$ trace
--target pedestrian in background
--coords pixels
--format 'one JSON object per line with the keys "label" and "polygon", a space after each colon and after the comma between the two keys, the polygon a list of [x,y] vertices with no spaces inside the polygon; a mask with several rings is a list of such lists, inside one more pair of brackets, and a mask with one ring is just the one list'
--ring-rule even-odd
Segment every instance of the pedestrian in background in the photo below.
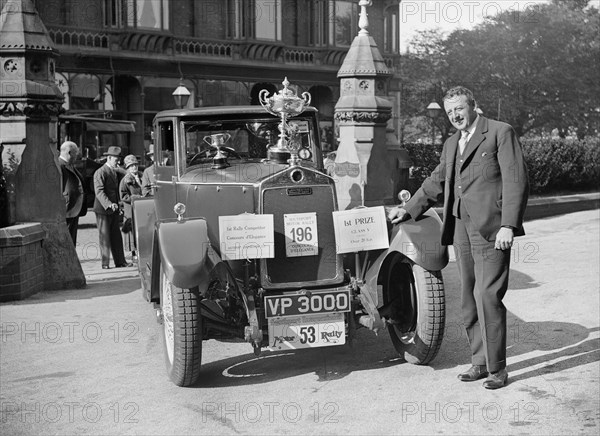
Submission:
{"label": "pedestrian in background", "polygon": [[133,265],[126,262],[123,249],[123,242],[119,225],[120,219],[119,210],[119,186],[121,174],[118,168],[121,152],[121,147],[111,146],[105,154],[106,158],[106,163],[99,168],[94,174],[93,179],[94,180],[95,200],[93,209],[96,215],[103,269],[109,269],[110,254],[112,253],[113,260],[116,267],[129,267]]}
{"label": "pedestrian in background", "polygon": [[73,165],[78,155],[79,151],[77,144],[71,141],[66,141],[61,145],[60,152],[58,161],[61,169],[62,183],[62,193],[65,200],[66,210],[66,221],[69,232],[74,245],[76,245],[79,216],[85,216],[87,210],[84,189],[84,178]]}
{"label": "pedestrian in background", "polygon": [[151,161],[151,164],[144,169],[142,177],[142,196],[146,197],[154,195],[154,190],[153,186],[155,182],[154,165],[154,144],[150,143],[148,151],[146,154]]}
{"label": "pedestrian in background", "polygon": [[126,250],[130,251],[133,260],[137,260],[137,256],[134,237],[132,229],[132,199],[142,196],[142,183],[138,169],[138,161],[135,155],[127,155],[124,160],[124,165],[127,173],[121,181],[119,186],[120,198],[123,205],[124,216],[125,220],[122,229],[124,245]]}
{"label": "pedestrian in background", "polygon": [[461,283],[462,314],[472,355],[472,367],[457,376],[462,381],[468,382],[487,377],[482,386],[488,389],[502,388],[509,381],[506,366],[506,309],[502,301],[508,287],[511,248],[514,237],[524,235],[523,219],[528,197],[528,175],[521,146],[511,125],[478,115],[472,92],[464,87],[456,87],[449,90],[444,97],[444,108],[451,123],[458,131],[445,142],[437,167],[403,208],[396,208],[389,212],[389,219],[395,223],[418,217],[444,196],[442,234],[441,244],[454,246]]}

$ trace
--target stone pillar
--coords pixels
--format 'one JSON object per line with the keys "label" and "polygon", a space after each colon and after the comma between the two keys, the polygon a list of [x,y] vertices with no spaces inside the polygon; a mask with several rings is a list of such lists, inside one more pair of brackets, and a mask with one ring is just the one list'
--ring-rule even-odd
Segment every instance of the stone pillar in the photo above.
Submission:
{"label": "stone pillar", "polygon": [[40,223],[46,235],[42,244],[43,268],[43,289],[48,290],[85,287],[85,278],[66,226],[65,207],[61,186],[61,175],[58,163],[56,122],[63,98],[54,80],[56,51],[45,27],[30,0],[8,0],[0,14],[0,129],[2,133],[0,141],[1,161],[6,182],[8,202],[8,224]]}
{"label": "stone pillar", "polygon": [[340,142],[335,161],[334,171],[339,209],[343,210],[362,205],[373,206],[393,202],[393,180],[390,160],[387,152],[386,128],[387,122],[391,117],[392,104],[386,98],[390,73],[374,41],[367,30],[368,24],[366,9],[373,2],[366,0],[360,0],[361,14],[359,22],[360,31],[353,41],[342,66],[338,72],[340,80],[340,98],[335,107],[335,118],[339,124]]}

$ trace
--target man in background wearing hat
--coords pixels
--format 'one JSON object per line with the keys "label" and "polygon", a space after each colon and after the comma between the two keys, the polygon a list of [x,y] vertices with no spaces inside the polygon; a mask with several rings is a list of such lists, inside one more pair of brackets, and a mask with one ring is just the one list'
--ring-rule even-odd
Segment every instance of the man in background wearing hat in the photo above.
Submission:
{"label": "man in background wearing hat", "polygon": [[103,269],[108,269],[111,252],[116,267],[129,267],[134,265],[126,262],[124,254],[123,243],[119,226],[119,185],[121,174],[117,168],[121,153],[121,147],[111,146],[104,155],[107,157],[106,163],[97,170],[94,174],[93,181],[94,179],[95,200],[93,209],[96,215]]}
{"label": "man in background wearing hat", "polygon": [[87,212],[84,190],[83,187],[85,183],[83,177],[73,165],[77,157],[79,150],[77,145],[73,142],[69,141],[65,141],[60,148],[60,153],[58,161],[61,169],[62,181],[62,191],[66,206],[66,223],[74,245],[76,244],[79,216],[84,216]]}
{"label": "man in background wearing hat", "polygon": [[141,181],[142,183],[142,196],[146,197],[151,196],[154,194],[152,185],[153,186],[155,182],[154,167],[154,144],[150,144],[149,149],[147,153],[148,158],[151,160],[151,164],[146,167],[143,172]]}

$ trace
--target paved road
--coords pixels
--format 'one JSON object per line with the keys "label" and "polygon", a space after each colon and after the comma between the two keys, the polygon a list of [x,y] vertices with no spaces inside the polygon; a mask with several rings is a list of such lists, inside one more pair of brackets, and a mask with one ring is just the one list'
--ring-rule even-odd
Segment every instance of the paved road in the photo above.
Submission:
{"label": "paved road", "polygon": [[508,387],[498,391],[487,391],[478,383],[461,383],[455,375],[469,364],[469,351],[460,323],[456,267],[453,262],[444,270],[448,313],[446,336],[440,352],[432,366],[413,366],[396,359],[386,331],[377,336],[362,329],[354,346],[294,352],[267,353],[256,359],[248,344],[205,342],[204,369],[200,387],[180,389],[170,383],[165,373],[159,330],[151,306],[143,301],[134,269],[101,271],[94,256],[95,228],[83,229],[78,250],[88,281],[88,289],[41,293],[21,302],[0,304],[0,434],[12,434],[437,434],[598,434],[600,419],[600,301],[599,210],[593,210],[530,222],[525,226],[528,233],[514,246],[510,289],[504,301],[509,309]]}

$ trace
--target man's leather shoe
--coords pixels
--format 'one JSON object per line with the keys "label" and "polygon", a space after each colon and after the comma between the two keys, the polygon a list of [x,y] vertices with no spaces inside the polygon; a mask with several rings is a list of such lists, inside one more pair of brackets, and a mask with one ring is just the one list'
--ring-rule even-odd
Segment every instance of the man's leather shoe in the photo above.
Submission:
{"label": "man's leather shoe", "polygon": [[458,375],[458,379],[466,382],[475,381],[485,377],[489,374],[488,373],[485,365],[474,365],[465,372]]}
{"label": "man's leather shoe", "polygon": [[134,265],[131,263],[123,263],[125,264],[120,264],[116,266],[118,268],[131,267]]}
{"label": "man's leather shoe", "polygon": [[482,385],[487,389],[498,389],[503,387],[507,384],[508,378],[508,374],[505,368],[495,373],[490,373],[487,378]]}
{"label": "man's leather shoe", "polygon": [[109,266],[107,265],[102,265],[102,269],[109,269]]}

